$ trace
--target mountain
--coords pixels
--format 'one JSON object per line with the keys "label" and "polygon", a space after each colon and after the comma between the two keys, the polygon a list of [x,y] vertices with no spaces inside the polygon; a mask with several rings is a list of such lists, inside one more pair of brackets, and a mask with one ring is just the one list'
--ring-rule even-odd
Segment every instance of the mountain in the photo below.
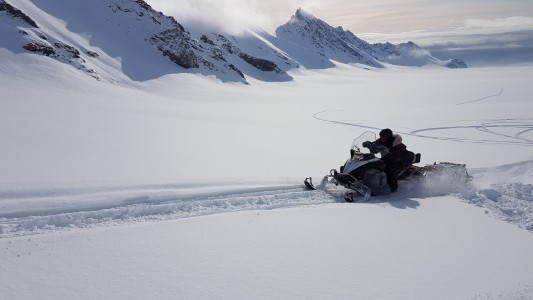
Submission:
{"label": "mountain", "polygon": [[[239,42],[233,38],[213,33],[205,34],[197,38],[193,37],[185,28],[174,19],[154,10],[145,1],[109,0],[91,2],[79,0],[70,1],[59,7],[47,1],[36,0],[30,1],[13,0],[8,2],[3,0],[0,4],[0,15],[2,22],[2,36],[10,36],[9,41],[5,39],[1,45],[15,53],[28,52],[47,56],[63,63],[72,65],[99,80],[106,78],[111,81],[116,81],[121,72],[133,80],[145,80],[155,78],[168,73],[187,72],[214,75],[221,80],[247,83],[245,75],[263,80],[284,81],[293,79],[274,62],[243,51],[238,47]],[[140,60],[149,62],[151,68],[141,67]],[[48,22],[49,15],[64,22]],[[285,61],[290,60],[278,53],[273,54]],[[289,66],[297,65],[293,62],[286,62]],[[174,63],[173,68],[168,62]]]}
{"label": "mountain", "polygon": [[311,49],[333,60],[343,63],[357,63],[373,67],[384,67],[388,64],[406,66],[421,66],[430,64],[443,66],[451,68],[467,68],[466,64],[462,60],[457,59],[446,61],[442,61],[432,56],[429,52],[412,42],[403,43],[396,45],[390,43],[380,44],[370,44],[354,35],[353,33],[340,27],[335,28],[305,11],[303,11],[300,7],[287,23],[281,26],[276,29],[276,36],[297,44],[302,48]]}
{"label": "mountain", "polygon": [[381,43],[373,44],[372,48],[379,56],[381,61],[396,65],[413,66],[421,66],[429,64],[439,65],[450,68],[466,68],[467,66],[463,60],[459,59],[453,59],[446,61],[441,61],[432,56],[429,51],[424,49],[412,42],[403,43],[396,45],[386,42],[388,43]]}
{"label": "mountain", "polygon": [[299,8],[288,22],[276,29],[276,33],[277,37],[290,41],[304,48],[312,50],[322,54],[330,59],[344,63],[358,63],[374,67],[384,67],[377,57],[370,55],[373,54],[370,44],[358,38],[349,31],[345,31],[340,27],[334,28],[323,21],[306,12]]}
{"label": "mountain", "polygon": [[[213,32],[192,34],[175,19],[155,10],[143,0],[110,0],[94,1],[72,0],[59,6],[44,0],[0,0],[0,15],[2,40],[0,46],[16,53],[32,53],[42,55],[72,66],[98,80],[118,82],[128,79],[143,81],[174,73],[196,73],[215,77],[224,82],[241,82],[247,84],[250,78],[261,81],[286,81],[294,79],[286,72],[302,66],[309,69],[334,67],[334,62],[358,64],[374,68],[383,68],[389,64],[407,66],[440,65],[452,68],[467,67],[462,60],[440,61],[412,42],[396,45],[388,43],[372,45],[340,27],[335,28],[301,9],[285,24],[277,28],[275,36],[264,32],[248,31],[240,36],[229,36]],[[139,65],[139,60],[148,63]]]}

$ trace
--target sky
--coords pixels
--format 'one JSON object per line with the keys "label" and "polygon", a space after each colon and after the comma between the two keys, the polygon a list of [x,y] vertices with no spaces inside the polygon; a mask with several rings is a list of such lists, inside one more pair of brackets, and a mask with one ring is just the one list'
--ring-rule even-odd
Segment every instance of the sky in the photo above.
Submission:
{"label": "sky", "polygon": [[258,27],[272,33],[279,26],[288,21],[296,9],[300,7],[333,26],[341,26],[370,43],[383,42],[398,43],[412,41],[431,51],[438,58],[447,59],[454,55],[458,55],[474,64],[489,61],[494,64],[533,62],[533,0],[446,0],[388,0],[366,1],[337,0],[325,1],[312,0],[308,1],[282,0],[261,1],[253,0],[230,0],[226,1],[204,0],[147,0],[155,9],[172,16],[185,26],[236,34],[240,33],[243,27]]}

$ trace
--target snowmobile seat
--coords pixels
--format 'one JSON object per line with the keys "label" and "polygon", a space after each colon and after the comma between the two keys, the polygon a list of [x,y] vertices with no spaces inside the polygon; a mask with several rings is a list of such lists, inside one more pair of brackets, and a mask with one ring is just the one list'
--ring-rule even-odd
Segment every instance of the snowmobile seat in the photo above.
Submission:
{"label": "snowmobile seat", "polygon": [[412,163],[407,162],[403,162],[401,170],[399,171],[397,175],[397,179],[400,180],[404,179],[408,177],[413,173],[409,171],[415,170],[413,169],[418,167],[412,165],[419,162],[420,162],[421,154],[419,153],[414,154],[413,152],[413,158]]}
{"label": "snowmobile seat", "polygon": [[424,168],[416,166],[412,166],[412,165],[401,171],[397,177],[398,180],[403,180],[413,176],[422,176],[424,173]]}

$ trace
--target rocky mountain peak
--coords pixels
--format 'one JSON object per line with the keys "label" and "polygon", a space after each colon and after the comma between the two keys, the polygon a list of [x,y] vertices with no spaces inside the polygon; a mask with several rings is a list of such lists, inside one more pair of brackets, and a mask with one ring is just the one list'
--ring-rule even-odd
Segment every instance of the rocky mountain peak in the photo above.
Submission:
{"label": "rocky mountain peak", "polygon": [[467,67],[463,64],[457,62],[449,63],[445,61],[441,61],[432,56],[428,51],[411,41],[395,45],[391,43],[380,43],[372,45],[358,37],[348,30],[344,30],[341,26],[334,27],[299,8],[287,23],[281,26],[276,29],[276,35],[281,38],[296,44],[300,47],[316,52],[329,59],[343,63],[361,64],[373,67],[384,67],[388,64],[407,66],[422,66],[428,64],[435,64],[451,68]]}
{"label": "rocky mountain peak", "polygon": [[317,20],[317,18],[315,16],[310,13],[306,11],[301,8],[298,8],[295,13],[291,19],[295,19],[303,21],[310,21]]}
{"label": "rocky mountain peak", "polygon": [[359,39],[349,31],[346,31],[340,27],[335,28],[300,8],[296,12],[287,23],[277,28],[276,33],[277,36],[297,44],[298,46],[310,49],[312,51],[317,52],[322,56],[344,63],[359,63],[374,67],[382,67],[381,63],[375,59],[373,56],[364,50],[369,48],[369,44]]}

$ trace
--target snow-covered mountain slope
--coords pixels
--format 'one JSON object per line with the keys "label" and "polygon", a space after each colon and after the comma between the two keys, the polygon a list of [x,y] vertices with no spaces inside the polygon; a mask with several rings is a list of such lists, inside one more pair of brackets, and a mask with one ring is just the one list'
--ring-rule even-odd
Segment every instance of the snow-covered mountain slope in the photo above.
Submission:
{"label": "snow-covered mountain slope", "polygon": [[334,28],[301,9],[298,9],[288,22],[276,29],[276,33],[277,37],[287,40],[300,46],[306,49],[310,49],[324,55],[330,59],[344,63],[358,63],[374,67],[381,67],[382,65],[376,58],[371,56],[365,49],[371,49],[369,44],[359,39],[348,31],[345,31],[341,28]]}
{"label": "snow-covered mountain slope", "polygon": [[[63,63],[69,64],[89,74],[94,78],[99,79],[97,72],[91,67],[94,67],[83,58],[90,56],[95,57],[99,55],[95,52],[86,49],[82,54],[79,49],[65,43],[64,39],[46,29],[46,25],[40,27],[33,19],[17,8],[3,1],[0,4],[1,33],[2,37],[0,46],[10,50],[16,53],[26,51],[47,56]],[[28,1],[23,8],[27,10],[34,7]]]}
{"label": "snow-covered mountain slope", "polygon": [[[1,46],[19,54],[26,51],[48,56],[61,62],[68,63],[85,70],[97,79],[120,80],[125,76],[134,80],[144,80],[156,78],[165,74],[182,72],[199,73],[206,75],[214,75],[222,81],[240,81],[246,83],[246,76],[254,77],[270,81],[283,81],[292,79],[273,61],[245,52],[238,48],[238,42],[219,34],[208,34],[195,38],[173,18],[156,11],[143,1],[109,0],[92,2],[76,0],[60,4],[48,1],[23,1],[13,0],[2,2],[3,11],[0,15],[2,22],[2,35],[11,37],[3,40]],[[264,57],[274,57],[286,61],[290,65],[296,64],[268,47],[262,48],[270,50]],[[23,20],[10,12],[15,10],[23,16]]]}
{"label": "snow-covered mountain slope", "polygon": [[143,1],[105,0],[92,2],[77,0],[61,3],[39,0],[26,1],[18,0],[1,0],[0,5],[0,15],[2,40],[0,45],[14,53],[33,53],[46,56],[74,67],[97,79],[112,82],[123,82],[125,78],[137,81],[143,81],[174,73],[196,73],[216,76],[220,81],[248,83],[249,78],[262,81],[287,81],[293,78],[286,72],[301,66],[307,68],[329,68],[334,66],[334,61],[344,63],[356,63],[372,67],[384,67],[384,63],[408,66],[418,66],[433,64],[457,68],[466,66],[461,60],[445,62],[439,61],[413,43],[372,45],[358,38],[349,31],[332,27],[299,8],[287,24],[280,26],[276,31],[277,37],[264,32],[249,31],[241,36],[229,36],[219,33],[191,33],[173,18],[156,11]]}
{"label": "snow-covered mountain slope", "polygon": [[415,66],[423,66],[429,64],[439,65],[453,69],[460,68],[465,68],[467,67],[465,62],[459,59],[453,59],[445,61],[438,60],[434,57],[426,50],[412,42],[407,42],[396,45],[389,43],[381,43],[373,44],[372,48],[380,59],[380,60],[394,65]]}
{"label": "snow-covered mountain slope", "polygon": [[344,63],[357,63],[373,67],[384,67],[384,63],[405,66],[421,66],[429,64],[435,65],[439,65],[451,68],[464,68],[467,66],[462,60],[456,59],[445,61],[441,61],[432,56],[428,51],[421,48],[413,42],[409,42],[396,45],[389,43],[372,45],[365,41],[359,38],[351,32],[340,27],[335,28],[305,11],[299,8],[288,22],[276,29],[276,35],[283,39],[296,44],[305,49],[309,49],[318,53],[332,60]]}

